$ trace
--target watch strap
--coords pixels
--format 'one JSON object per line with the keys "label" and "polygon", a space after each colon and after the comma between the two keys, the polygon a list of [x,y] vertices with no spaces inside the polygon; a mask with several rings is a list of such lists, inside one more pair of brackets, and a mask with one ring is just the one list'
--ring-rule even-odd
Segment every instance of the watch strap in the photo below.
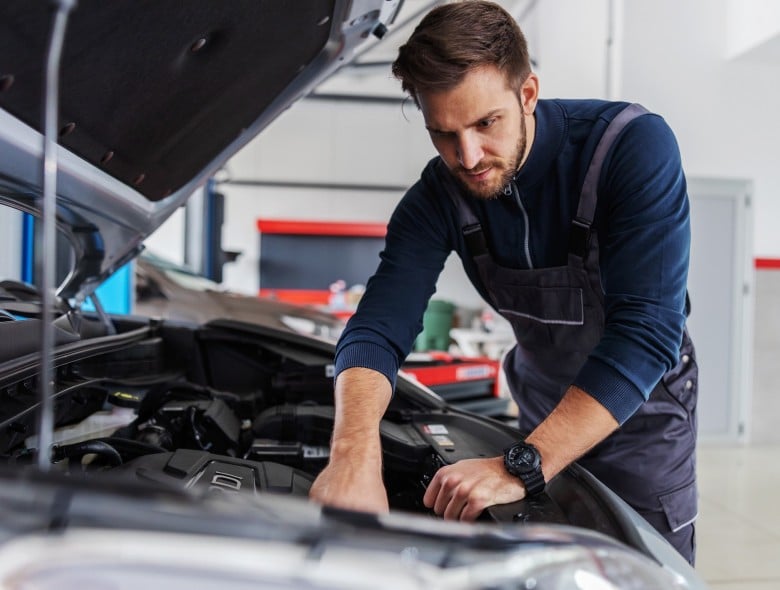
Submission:
{"label": "watch strap", "polygon": [[523,483],[526,489],[527,496],[534,496],[544,491],[545,485],[544,477],[541,471],[533,471],[531,472],[527,472],[518,477]]}

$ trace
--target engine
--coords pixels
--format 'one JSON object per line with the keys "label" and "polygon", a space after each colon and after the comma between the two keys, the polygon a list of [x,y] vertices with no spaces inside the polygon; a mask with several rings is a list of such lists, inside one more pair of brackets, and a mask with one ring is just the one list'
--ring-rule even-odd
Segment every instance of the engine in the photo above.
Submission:
{"label": "engine", "polygon": [[[78,441],[65,440],[54,447],[53,460],[57,468],[69,472],[89,473],[111,471],[168,487],[190,488],[206,493],[254,493],[267,492],[306,496],[315,477],[327,464],[334,417],[334,406],[308,399],[293,403],[268,403],[278,397],[261,392],[238,394],[220,391],[179,379],[128,392],[127,386],[106,393],[104,409],[91,415],[79,425],[82,430],[97,433],[106,416],[116,414],[127,416],[129,422],[100,436],[87,437]],[[464,456],[473,456],[476,438],[465,431],[480,422],[457,424],[463,418],[455,414],[438,416],[404,410],[391,410],[381,424],[380,431],[385,455],[384,466],[391,506],[405,510],[428,511],[421,503],[425,487],[440,466]],[[486,453],[491,443],[489,434],[482,445]]]}

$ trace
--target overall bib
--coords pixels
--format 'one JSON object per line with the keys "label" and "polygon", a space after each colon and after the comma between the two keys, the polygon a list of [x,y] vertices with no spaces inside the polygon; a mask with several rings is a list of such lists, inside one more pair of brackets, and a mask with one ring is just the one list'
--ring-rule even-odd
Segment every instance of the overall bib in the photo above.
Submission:
{"label": "overall bib", "polygon": [[[548,416],[561,399],[590,353],[600,341],[605,324],[604,297],[600,279],[597,233],[590,231],[597,204],[596,188],[602,164],[612,143],[628,122],[647,111],[638,105],[628,105],[608,126],[595,151],[584,180],[576,215],[570,228],[568,262],[566,266],[536,269],[514,269],[500,266],[491,258],[479,221],[447,173],[442,173],[459,211],[460,223],[467,247],[494,306],[512,325],[518,342],[503,361],[508,384],[519,409],[519,426],[522,432],[529,433]],[[616,431],[578,461],[634,508],[693,564],[695,551],[694,524],[697,513],[695,465],[697,367],[692,343],[686,330],[681,344],[679,364],[661,378],[643,405]],[[504,191],[519,198],[514,180]]]}

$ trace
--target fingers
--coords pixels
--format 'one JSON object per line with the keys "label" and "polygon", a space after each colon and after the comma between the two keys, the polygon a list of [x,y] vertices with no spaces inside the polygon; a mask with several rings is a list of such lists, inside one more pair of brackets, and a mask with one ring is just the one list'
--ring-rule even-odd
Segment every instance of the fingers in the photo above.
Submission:
{"label": "fingers", "polygon": [[434,508],[437,499],[441,488],[441,479],[439,476],[439,472],[437,472],[429,484],[423,497],[423,504],[428,508]]}
{"label": "fingers", "polygon": [[484,509],[488,507],[491,503],[487,502],[483,499],[472,498],[468,503],[466,503],[460,515],[460,521],[474,521],[480,516]]}
{"label": "fingers", "polygon": [[[444,514],[448,507],[452,496],[458,486],[459,478],[453,466],[445,466],[437,471],[427,489],[423,498],[423,502],[426,507],[433,509],[434,513],[440,516]],[[449,475],[452,471],[453,475]]]}
{"label": "fingers", "polygon": [[434,513],[448,520],[472,521],[477,519],[486,507],[496,504],[509,502],[521,499],[525,492],[521,484],[505,471],[502,457],[482,459],[468,459],[443,467],[436,472],[423,497],[423,502],[426,507],[433,509]]}
{"label": "fingers", "polygon": [[447,520],[463,520],[462,516],[469,500],[468,494],[464,494],[465,490],[458,488],[444,508],[443,517]]}
{"label": "fingers", "polygon": [[472,492],[475,485],[474,481],[461,472],[459,467],[453,465],[443,467],[437,472],[429,485],[423,498],[423,502],[426,507],[433,509],[434,513],[448,520],[474,520],[481,512],[485,504],[478,502],[476,497],[472,497]]}
{"label": "fingers", "polygon": [[[444,473],[441,477],[441,486],[434,505],[434,512],[438,515],[445,515],[447,509],[452,502],[459,502],[455,496],[458,492],[458,488],[460,483],[460,479],[457,474],[453,477]],[[454,508],[450,512],[454,512]],[[440,471],[437,476],[442,472]]]}

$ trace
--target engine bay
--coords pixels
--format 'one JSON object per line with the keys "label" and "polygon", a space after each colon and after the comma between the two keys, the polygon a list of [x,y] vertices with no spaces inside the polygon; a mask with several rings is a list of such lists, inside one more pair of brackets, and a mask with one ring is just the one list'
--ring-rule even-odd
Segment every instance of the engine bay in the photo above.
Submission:
{"label": "engine bay", "polygon": [[[169,486],[219,493],[281,493],[305,497],[316,475],[327,465],[334,416],[332,351],[305,340],[291,342],[254,332],[253,328],[212,325],[198,329],[161,323],[141,330],[127,322],[113,338],[127,340],[106,353],[103,345],[111,336],[93,338],[90,343],[65,343],[57,356],[76,360],[57,363],[55,397],[56,430],[51,457],[53,470],[88,476],[92,473],[110,471]],[[505,425],[454,410],[435,396],[416,390],[400,379],[399,388],[381,425],[385,476],[391,508],[427,512],[421,501],[427,484],[440,466],[465,458],[496,455],[517,437],[513,430]],[[4,385],[0,393],[3,418],[0,433],[6,463],[31,464],[36,451],[35,374]]]}
{"label": "engine bay", "polygon": [[[274,493],[306,499],[313,480],[327,464],[334,419],[333,390],[333,344],[237,322],[221,321],[199,326],[125,318],[115,319],[115,333],[100,333],[100,325],[81,319],[77,339],[69,337],[57,345],[54,356],[54,444],[51,452],[51,471],[85,479],[110,476],[119,488],[125,482],[143,482],[155,489],[187,491],[198,496],[240,494],[247,500],[254,494]],[[394,396],[380,425],[385,485],[391,509],[434,516],[421,502],[428,484],[439,467],[467,458],[498,456],[522,434],[503,422],[455,408],[412,381],[399,376]],[[588,528],[630,543],[631,530],[591,475],[573,465],[548,483],[545,495],[486,509],[479,520],[502,523],[558,523]],[[34,470],[37,456],[38,367],[36,354],[0,360],[0,451],[4,464],[13,469]],[[6,325],[20,322],[0,322],[0,338]]]}

